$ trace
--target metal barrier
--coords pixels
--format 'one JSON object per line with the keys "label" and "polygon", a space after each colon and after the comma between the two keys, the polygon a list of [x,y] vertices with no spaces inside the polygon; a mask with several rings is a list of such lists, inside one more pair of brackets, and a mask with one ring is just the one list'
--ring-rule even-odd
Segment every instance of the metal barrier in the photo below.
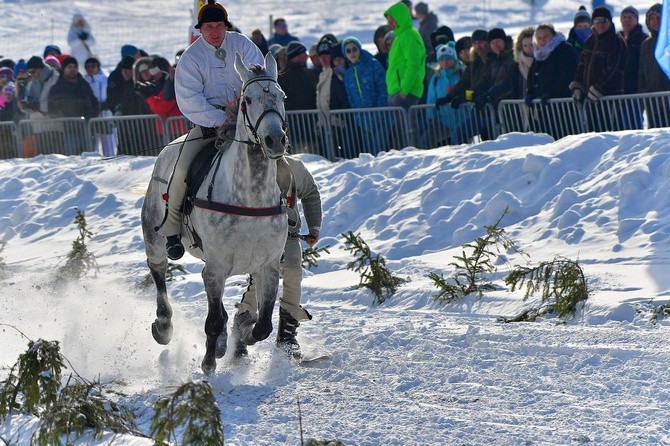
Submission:
{"label": "metal barrier", "polygon": [[[504,132],[533,132],[550,134],[556,139],[579,133],[663,127],[670,127],[670,92],[634,95],[607,96],[594,103],[589,100],[580,105],[569,98],[553,99],[544,104],[536,99],[530,108],[521,100],[503,100],[496,111],[490,103],[481,111],[475,111],[471,103],[464,104],[455,110],[448,106],[437,108],[433,105],[416,105],[407,110],[397,107],[334,110],[328,113],[312,110],[287,112],[286,117],[292,153],[314,153],[331,160],[356,157],[363,153],[376,154],[413,145],[422,149],[494,139]],[[68,118],[21,121],[17,127],[13,122],[0,123],[0,158],[23,157],[55,153],[75,155],[85,151],[100,151],[104,156],[127,155],[155,156],[171,141],[187,132],[190,122],[183,116],[171,117],[164,121],[157,115],[98,117],[87,122],[82,118]]]}
{"label": "metal barrier", "polygon": [[329,127],[323,124],[328,123],[328,117],[324,112],[316,110],[302,110],[300,111],[287,111],[286,116],[287,130],[289,141],[291,145],[290,153],[306,153],[319,154],[329,159],[333,158],[333,150],[332,139]]}
{"label": "metal barrier", "polygon": [[379,108],[368,108],[337,110],[328,112],[330,119],[335,121],[339,125],[331,125],[333,144],[337,149],[333,158],[355,158],[361,153],[370,153],[375,155],[382,151],[397,150],[407,147],[410,143],[407,113],[402,107],[381,107]]}
{"label": "metal barrier", "polygon": [[83,117],[63,118],[28,120],[19,121],[19,132],[25,156],[34,156],[38,154],[53,154],[76,155],[92,150],[93,142],[88,131],[86,121]]}
{"label": "metal barrier", "polygon": [[489,104],[481,111],[475,110],[472,103],[465,103],[454,109],[448,105],[440,107],[432,105],[419,105],[411,107],[409,113],[409,126],[413,142],[416,148],[426,149],[454,144],[459,144],[494,139],[500,134],[499,125],[494,108]]}
{"label": "metal barrier", "polygon": [[516,131],[546,133],[557,139],[568,135],[584,133],[666,127],[670,126],[670,92],[605,96],[594,102],[587,100],[580,104],[570,98],[552,99],[545,104],[538,100],[534,100],[532,107],[528,108],[522,100],[505,100],[500,103],[498,110],[503,132]]}
{"label": "metal barrier", "polygon": [[0,122],[0,159],[8,159],[22,156],[22,150],[18,150],[21,147],[18,128],[14,122]]}
{"label": "metal barrier", "polygon": [[152,114],[153,115],[117,116],[105,118],[94,118],[90,120],[89,125],[91,134],[98,135],[114,135],[116,147],[115,155],[131,155],[154,156],[158,155],[165,145],[164,137],[165,133],[165,124],[160,116]]}
{"label": "metal barrier", "polygon": [[570,98],[552,99],[543,104],[540,100],[534,100],[531,107],[526,107],[524,100],[504,100],[500,102],[498,109],[499,117],[503,133],[518,132],[531,132],[551,134],[556,140],[565,136],[587,132],[586,120],[582,106]]}

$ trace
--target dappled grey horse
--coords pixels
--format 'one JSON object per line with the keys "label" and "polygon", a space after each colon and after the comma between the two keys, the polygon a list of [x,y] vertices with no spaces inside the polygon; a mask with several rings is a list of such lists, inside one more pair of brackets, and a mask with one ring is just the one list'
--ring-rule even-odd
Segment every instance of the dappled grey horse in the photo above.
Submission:
{"label": "dappled grey horse", "polygon": [[[226,353],[228,316],[222,302],[225,280],[232,275],[248,273],[252,275],[259,298],[259,319],[242,330],[241,338],[248,345],[267,338],[272,330],[271,319],[278,290],[280,260],[287,235],[287,219],[276,180],[277,162],[284,155],[286,141],[285,126],[284,93],[277,83],[277,65],[269,52],[265,59],[266,70],[258,66],[246,67],[238,53],[235,57],[235,68],[243,83],[235,138],[230,146],[217,155],[214,165],[198,189],[194,206],[188,218],[188,225],[181,223],[185,246],[192,255],[206,261],[202,274],[208,301],[208,313],[205,324],[206,352],[201,367],[206,374],[216,369],[216,358],[221,358]],[[179,139],[166,147],[157,158],[142,210],[142,224],[148,265],[157,288],[157,317],[152,326],[153,337],[160,345],[169,343],[172,336],[172,311],[168,298],[165,278],[167,266],[166,238],[157,232],[166,211],[164,196],[180,148]],[[199,240],[199,247],[193,247],[192,238],[184,236],[194,230]]]}

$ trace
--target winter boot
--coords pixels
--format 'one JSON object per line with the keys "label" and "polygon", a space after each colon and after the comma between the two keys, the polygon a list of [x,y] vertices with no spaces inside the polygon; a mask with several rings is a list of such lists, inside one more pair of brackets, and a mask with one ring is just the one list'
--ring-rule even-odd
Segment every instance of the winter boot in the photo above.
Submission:
{"label": "winter boot", "polygon": [[167,251],[167,255],[169,259],[174,260],[179,260],[184,254],[185,250],[183,244],[181,243],[181,239],[179,235],[173,235],[167,237],[166,247]]}
{"label": "winter boot", "polygon": [[278,347],[285,349],[289,355],[297,359],[301,357],[300,346],[296,338],[297,330],[299,323],[289,312],[280,307],[279,314],[279,324],[276,342]]}
{"label": "winter boot", "polygon": [[240,358],[248,356],[247,345],[244,340],[243,327],[252,325],[256,322],[256,318],[254,318],[248,310],[240,314],[235,314],[232,332],[233,340],[235,344],[234,355],[235,358]]}

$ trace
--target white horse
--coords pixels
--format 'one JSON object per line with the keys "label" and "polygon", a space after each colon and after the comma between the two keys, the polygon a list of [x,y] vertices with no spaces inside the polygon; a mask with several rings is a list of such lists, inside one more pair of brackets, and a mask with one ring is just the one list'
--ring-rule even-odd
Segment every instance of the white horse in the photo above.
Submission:
{"label": "white horse", "polygon": [[[246,67],[238,53],[235,57],[235,68],[243,83],[235,139],[230,147],[224,150],[198,190],[195,206],[189,217],[189,229],[182,223],[182,234],[188,234],[192,228],[201,240],[200,247],[192,247],[190,239],[184,237],[184,245],[191,254],[206,261],[202,274],[208,301],[208,313],[205,324],[206,352],[201,365],[203,372],[209,373],[216,369],[216,358],[221,358],[226,353],[228,316],[222,302],[225,280],[232,275],[251,273],[259,298],[259,316],[255,325],[249,324],[242,332],[242,341],[251,344],[267,338],[272,331],[271,319],[278,290],[280,260],[287,235],[287,219],[276,180],[277,162],[285,153],[286,138],[285,127],[284,93],[277,83],[277,64],[269,52],[265,59],[266,70],[259,66]],[[166,239],[156,231],[166,211],[164,197],[172,170],[177,158],[180,145],[178,140],[166,147],[157,158],[142,210],[142,225],[148,265],[157,288],[157,317],[152,326],[153,337],[160,344],[164,345],[170,342],[173,330],[171,321],[172,311],[168,298],[165,279],[167,264]]]}

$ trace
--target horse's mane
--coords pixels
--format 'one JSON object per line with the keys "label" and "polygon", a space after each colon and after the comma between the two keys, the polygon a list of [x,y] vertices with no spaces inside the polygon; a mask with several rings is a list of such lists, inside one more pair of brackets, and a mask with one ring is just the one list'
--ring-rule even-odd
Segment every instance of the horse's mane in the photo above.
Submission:
{"label": "horse's mane", "polygon": [[268,74],[264,67],[258,64],[253,64],[248,67],[250,71],[251,71],[257,76],[264,74]]}

